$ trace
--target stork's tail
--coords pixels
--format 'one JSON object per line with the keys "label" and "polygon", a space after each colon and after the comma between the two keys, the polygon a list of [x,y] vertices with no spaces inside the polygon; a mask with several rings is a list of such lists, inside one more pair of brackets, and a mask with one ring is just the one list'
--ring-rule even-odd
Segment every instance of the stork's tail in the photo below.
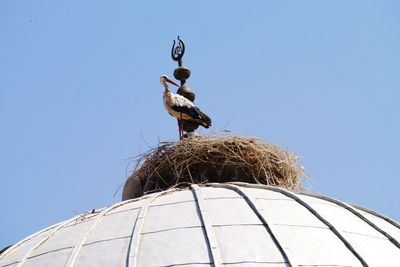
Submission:
{"label": "stork's tail", "polygon": [[209,128],[211,126],[211,122],[212,122],[210,117],[204,113],[199,109],[197,108],[198,111],[201,118],[199,121],[202,126],[206,128]]}

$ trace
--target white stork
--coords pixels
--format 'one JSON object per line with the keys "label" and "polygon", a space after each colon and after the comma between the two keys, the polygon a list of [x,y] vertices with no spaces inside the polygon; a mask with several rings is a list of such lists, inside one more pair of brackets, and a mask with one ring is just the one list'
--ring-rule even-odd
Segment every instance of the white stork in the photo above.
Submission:
{"label": "white stork", "polygon": [[211,125],[211,119],[205,114],[189,100],[181,95],[175,94],[171,92],[167,84],[167,82],[179,87],[176,83],[171,80],[165,75],[164,75],[160,77],[160,83],[164,86],[165,90],[163,94],[163,99],[164,105],[166,109],[170,115],[176,117],[178,121],[179,131],[179,135],[181,139],[183,135],[182,121],[187,121],[191,123],[199,124],[208,129]]}

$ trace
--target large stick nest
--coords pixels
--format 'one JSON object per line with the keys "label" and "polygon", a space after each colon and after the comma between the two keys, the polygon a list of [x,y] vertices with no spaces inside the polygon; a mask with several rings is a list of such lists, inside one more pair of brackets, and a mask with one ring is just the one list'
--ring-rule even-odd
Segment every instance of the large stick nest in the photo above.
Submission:
{"label": "large stick nest", "polygon": [[135,178],[139,180],[144,192],[148,192],[166,189],[181,183],[229,182],[237,181],[251,183],[257,183],[281,187],[296,190],[302,190],[301,178],[306,177],[304,170],[299,161],[298,157],[289,151],[281,148],[276,145],[266,143],[260,139],[233,135],[227,136],[204,136],[196,135],[179,141],[161,142],[158,146],[139,156],[136,160],[136,167],[130,178]]}

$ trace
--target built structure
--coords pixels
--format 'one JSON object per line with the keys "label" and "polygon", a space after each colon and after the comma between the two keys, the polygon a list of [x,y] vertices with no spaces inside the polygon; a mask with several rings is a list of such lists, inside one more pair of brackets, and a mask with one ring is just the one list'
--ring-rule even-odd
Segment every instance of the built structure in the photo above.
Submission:
{"label": "built structure", "polygon": [[271,267],[284,266],[400,266],[400,226],[395,221],[364,208],[353,206],[331,198],[304,193],[295,193],[284,189],[262,185],[239,183],[193,185],[183,189],[171,189],[116,203],[106,208],[94,210],[49,227],[36,233],[5,250],[0,257],[0,267],[91,266],[265,266]]}

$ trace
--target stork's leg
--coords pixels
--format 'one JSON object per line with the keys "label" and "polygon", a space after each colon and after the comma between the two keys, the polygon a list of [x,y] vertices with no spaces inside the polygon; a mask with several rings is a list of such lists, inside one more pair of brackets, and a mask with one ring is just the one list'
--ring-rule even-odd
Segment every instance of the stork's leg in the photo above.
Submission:
{"label": "stork's leg", "polygon": [[177,119],[178,126],[179,138],[180,139],[181,138],[180,133],[180,121],[181,120]]}
{"label": "stork's leg", "polygon": [[177,119],[178,123],[179,135],[179,139],[182,139],[182,123],[180,119]]}
{"label": "stork's leg", "polygon": [[180,139],[182,139],[183,135],[183,126],[182,113],[180,115]]}

